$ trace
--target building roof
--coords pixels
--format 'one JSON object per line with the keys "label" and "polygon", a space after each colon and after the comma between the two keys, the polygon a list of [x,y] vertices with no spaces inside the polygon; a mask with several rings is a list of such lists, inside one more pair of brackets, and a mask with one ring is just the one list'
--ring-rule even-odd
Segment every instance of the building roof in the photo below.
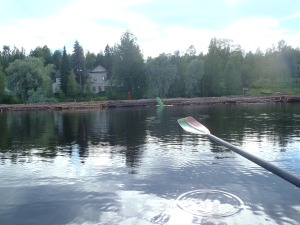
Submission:
{"label": "building roof", "polygon": [[57,70],[55,74],[55,78],[60,78],[61,74],[60,76],[60,70]]}
{"label": "building roof", "polygon": [[103,66],[99,65],[98,66],[94,68],[94,69],[89,72],[92,73],[96,73],[103,72],[107,72],[105,68]]}
{"label": "building roof", "polygon": [[[107,70],[103,67],[100,65],[99,65],[93,69],[84,69],[84,77],[88,77],[89,73],[96,73],[103,72],[107,72]],[[60,70],[57,70],[55,74],[55,78],[60,78],[61,76]]]}
{"label": "building roof", "polygon": [[84,77],[88,77],[89,73],[93,70],[91,69],[85,69],[84,72]]}

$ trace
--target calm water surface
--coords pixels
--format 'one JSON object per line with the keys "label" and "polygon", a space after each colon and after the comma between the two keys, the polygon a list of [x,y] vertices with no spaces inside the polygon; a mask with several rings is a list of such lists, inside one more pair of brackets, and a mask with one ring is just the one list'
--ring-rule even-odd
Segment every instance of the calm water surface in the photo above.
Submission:
{"label": "calm water surface", "polygon": [[252,105],[225,105],[205,106],[124,108],[67,112],[20,112],[0,113],[0,224],[108,224],[250,224],[300,224],[300,189],[229,150],[210,141],[206,138],[185,132],[177,123],[177,119],[191,115],[206,126],[213,134],[290,172],[300,176],[300,104],[254,104]]}

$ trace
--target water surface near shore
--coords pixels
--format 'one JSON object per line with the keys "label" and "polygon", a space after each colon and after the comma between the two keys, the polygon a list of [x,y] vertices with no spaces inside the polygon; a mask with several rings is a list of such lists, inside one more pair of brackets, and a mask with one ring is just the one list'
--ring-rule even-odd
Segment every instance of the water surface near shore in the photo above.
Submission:
{"label": "water surface near shore", "polygon": [[234,105],[153,107],[121,108],[101,110],[89,110],[70,112],[1,112],[0,117],[1,134],[0,139],[0,217],[3,224],[227,224],[297,224],[300,219],[300,194],[298,188],[221,146],[211,142],[207,138],[187,133],[177,124],[177,119],[191,115],[206,126],[213,134],[286,170],[300,176],[300,147],[299,143],[300,117],[299,104],[250,104],[248,105]]}

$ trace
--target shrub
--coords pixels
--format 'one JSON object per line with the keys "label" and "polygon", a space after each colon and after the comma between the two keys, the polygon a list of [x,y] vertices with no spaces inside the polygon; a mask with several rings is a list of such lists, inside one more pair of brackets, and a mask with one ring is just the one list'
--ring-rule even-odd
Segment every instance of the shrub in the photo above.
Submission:
{"label": "shrub", "polygon": [[6,95],[3,96],[2,103],[5,104],[22,104],[23,102],[21,98],[22,97],[17,95],[15,96],[14,96],[6,94]]}

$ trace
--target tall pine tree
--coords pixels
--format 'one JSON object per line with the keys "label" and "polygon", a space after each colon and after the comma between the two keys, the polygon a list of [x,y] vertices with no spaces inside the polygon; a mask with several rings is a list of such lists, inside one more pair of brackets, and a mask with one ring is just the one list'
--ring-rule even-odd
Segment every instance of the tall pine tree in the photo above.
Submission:
{"label": "tall pine tree", "polygon": [[60,87],[63,92],[64,92],[66,96],[68,92],[68,83],[69,77],[71,73],[71,68],[70,63],[66,50],[65,46],[64,46],[62,58],[60,71],[61,83]]}
{"label": "tall pine tree", "polygon": [[104,57],[104,66],[107,71],[107,78],[110,79],[111,79],[112,74],[113,58],[113,48],[109,47],[108,43],[106,47],[105,46]]}
{"label": "tall pine tree", "polygon": [[78,41],[76,39],[74,46],[72,57],[72,67],[76,75],[76,79],[79,84],[81,89],[84,83],[84,79],[83,75],[84,71],[84,54],[82,46],[80,46]]}

